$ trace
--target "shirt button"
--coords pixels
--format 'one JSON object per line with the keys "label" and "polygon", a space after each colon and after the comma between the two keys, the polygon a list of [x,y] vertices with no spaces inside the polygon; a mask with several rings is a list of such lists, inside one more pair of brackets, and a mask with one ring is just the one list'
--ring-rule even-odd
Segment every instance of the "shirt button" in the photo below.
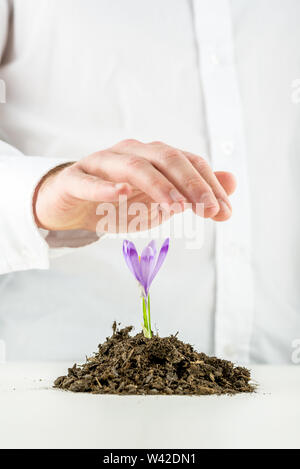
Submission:
{"label": "shirt button", "polygon": [[240,253],[239,245],[237,243],[231,242],[225,246],[225,250],[229,257],[238,257]]}
{"label": "shirt button", "polygon": [[235,347],[231,344],[226,344],[223,349],[223,353],[226,358],[231,359],[235,356],[236,352],[236,351]]}
{"label": "shirt button", "polygon": [[220,59],[216,52],[211,52],[210,57],[211,63],[214,65],[219,65],[220,63]]}
{"label": "shirt button", "polygon": [[240,261],[248,263],[250,260],[249,253],[246,247],[236,242],[231,241],[233,242],[226,243],[226,245],[224,245],[224,252],[226,256],[230,258],[239,260]]}
{"label": "shirt button", "polygon": [[29,252],[28,248],[25,247],[21,249],[21,254],[25,257],[30,257],[30,250]]}
{"label": "shirt button", "polygon": [[223,153],[227,156],[229,156],[233,154],[234,150],[234,142],[229,140],[227,141],[223,141],[221,144],[221,148]]}

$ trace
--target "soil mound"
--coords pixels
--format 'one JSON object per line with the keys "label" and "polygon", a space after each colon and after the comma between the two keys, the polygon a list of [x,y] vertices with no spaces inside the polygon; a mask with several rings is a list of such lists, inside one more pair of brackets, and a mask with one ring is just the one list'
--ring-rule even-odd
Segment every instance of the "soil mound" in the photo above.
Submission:
{"label": "soil mound", "polygon": [[132,325],[119,330],[114,322],[112,336],[107,338],[105,342],[98,346],[98,352],[87,360],[85,364],[68,368],[68,375],[57,378],[54,383],[54,387],[76,392],[85,392],[99,394],[139,394],[196,395],[249,393],[254,391],[255,387],[250,381],[251,377],[249,369],[234,366],[232,362],[208,356],[206,354],[195,351],[192,346],[179,340],[176,335],[161,338],[157,335],[148,340],[141,332],[134,336],[130,336]]}

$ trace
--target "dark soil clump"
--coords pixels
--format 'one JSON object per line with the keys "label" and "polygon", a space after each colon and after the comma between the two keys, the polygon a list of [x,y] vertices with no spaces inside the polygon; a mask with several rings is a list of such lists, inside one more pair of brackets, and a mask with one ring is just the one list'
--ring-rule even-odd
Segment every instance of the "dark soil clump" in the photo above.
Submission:
{"label": "dark soil clump", "polygon": [[147,340],[142,333],[130,337],[132,326],[118,330],[115,322],[112,336],[106,339],[104,343],[99,345],[99,351],[92,357],[88,358],[85,364],[79,366],[75,365],[68,369],[68,375],[57,378],[54,383],[54,387],[77,392],[88,392],[98,394],[142,394],[193,395],[249,393],[254,391],[255,387],[250,382],[250,373],[248,369],[241,367],[236,367],[231,362],[196,352],[191,345],[183,343],[175,336],[161,338],[157,336]]}

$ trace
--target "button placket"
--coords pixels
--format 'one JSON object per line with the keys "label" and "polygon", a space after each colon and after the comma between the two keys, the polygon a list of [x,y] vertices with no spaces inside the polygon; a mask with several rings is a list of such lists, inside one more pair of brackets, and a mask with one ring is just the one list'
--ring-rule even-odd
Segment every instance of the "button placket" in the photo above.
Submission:
{"label": "button placket", "polygon": [[233,202],[233,218],[225,224],[219,224],[216,228],[216,281],[217,285],[216,302],[215,335],[215,353],[221,356],[224,354],[224,346],[229,343],[235,350],[233,355],[243,362],[248,362],[250,344],[253,309],[253,282],[250,261],[250,206],[243,122],[243,118],[235,68],[230,6],[228,0],[198,0],[194,2],[195,22],[195,29],[198,42],[200,71],[206,108],[207,126],[210,140],[211,158],[215,168],[232,171],[236,175],[238,182],[238,192]]}

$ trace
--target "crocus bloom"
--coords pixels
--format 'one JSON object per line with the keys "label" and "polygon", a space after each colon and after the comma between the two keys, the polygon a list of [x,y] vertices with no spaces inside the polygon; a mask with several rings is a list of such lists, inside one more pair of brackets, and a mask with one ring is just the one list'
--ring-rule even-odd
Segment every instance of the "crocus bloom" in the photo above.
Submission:
{"label": "crocus bloom", "polygon": [[[169,246],[169,238],[167,238],[162,245],[158,257],[154,239],[144,248],[139,259],[137,250],[133,242],[126,240],[123,243],[123,252],[125,260],[130,270],[137,280],[141,287],[143,300],[144,326],[144,333],[147,338],[152,336],[151,328],[150,313],[149,289],[151,284],[161,267],[167,254]],[[147,315],[147,308],[148,310],[148,318]]]}

